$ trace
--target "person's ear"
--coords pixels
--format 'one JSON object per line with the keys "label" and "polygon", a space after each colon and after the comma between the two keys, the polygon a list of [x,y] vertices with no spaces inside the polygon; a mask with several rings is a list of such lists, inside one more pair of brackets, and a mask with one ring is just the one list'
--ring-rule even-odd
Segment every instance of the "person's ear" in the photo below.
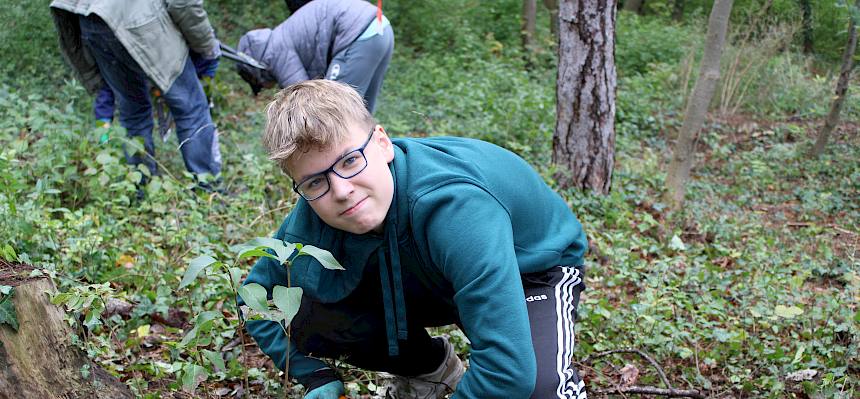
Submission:
{"label": "person's ear", "polygon": [[374,141],[378,144],[380,148],[386,163],[392,162],[394,158],[393,144],[386,132],[383,126],[377,124],[375,128],[375,137]]}

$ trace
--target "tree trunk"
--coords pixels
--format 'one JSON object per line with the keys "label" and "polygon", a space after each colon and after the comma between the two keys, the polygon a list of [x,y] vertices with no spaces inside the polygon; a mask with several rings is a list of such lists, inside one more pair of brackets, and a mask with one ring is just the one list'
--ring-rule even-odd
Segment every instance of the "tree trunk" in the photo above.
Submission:
{"label": "tree trunk", "polygon": [[[853,17],[855,10],[852,10],[849,14],[849,30],[848,28],[849,39],[843,54],[841,70],[836,87],[835,96],[831,105],[831,109],[826,118],[825,124],[820,133],[810,154],[813,158],[822,155],[830,135],[838,123],[843,103],[847,95],[848,86],[853,65],[852,65],[857,43],[857,35],[856,22]],[[855,8],[860,9],[860,0],[856,0]]]}
{"label": "tree trunk", "polygon": [[523,4],[521,33],[523,48],[526,52],[530,52],[533,50],[534,46],[536,23],[536,8],[537,0],[523,0]]}
{"label": "tree trunk", "polygon": [[684,8],[686,0],[674,0],[673,5],[672,18],[674,21],[679,22],[683,19]]}
{"label": "tree trunk", "polygon": [[801,28],[802,30],[803,52],[810,55],[813,51],[813,33],[812,10],[810,0],[798,0],[801,12],[802,22]]}
{"label": "tree trunk", "polygon": [[709,104],[713,96],[720,74],[720,60],[725,40],[733,0],[715,0],[709,19],[705,49],[698,78],[687,106],[683,123],[674,148],[671,162],[669,166],[666,181],[667,190],[665,200],[670,203],[673,209],[679,209],[684,200],[685,190],[695,155],[695,145],[699,131],[703,124]]}
{"label": "tree trunk", "polygon": [[558,12],[558,0],[543,0],[543,4],[548,11],[550,15],[550,31],[553,36],[557,36],[558,32],[559,23]]}
{"label": "tree trunk", "polygon": [[641,7],[644,2],[644,0],[625,0],[623,8],[626,11],[630,11],[639,14],[641,13]]}
{"label": "tree trunk", "polygon": [[69,341],[73,333],[64,319],[64,313],[49,301],[48,292],[54,292],[55,288],[49,279],[40,278],[27,281],[14,288],[12,299],[16,313],[19,327],[17,331],[5,324],[0,325],[0,399],[13,398],[19,399],[74,398],[133,398],[132,394],[124,384],[88,359],[84,353]]}
{"label": "tree trunk", "polygon": [[561,188],[572,187],[587,189],[604,194],[609,193],[614,162],[615,133],[614,128],[616,88],[616,70],[614,58],[615,38],[616,4],[614,0],[577,1],[572,0],[561,0],[559,11],[560,24],[557,87],[557,121],[553,139],[552,162],[559,167],[555,177]]}

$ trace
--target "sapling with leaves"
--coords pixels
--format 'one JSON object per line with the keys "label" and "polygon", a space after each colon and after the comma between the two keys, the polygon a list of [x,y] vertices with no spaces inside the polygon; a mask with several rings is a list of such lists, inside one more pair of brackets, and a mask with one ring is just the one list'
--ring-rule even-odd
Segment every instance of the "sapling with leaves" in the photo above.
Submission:
{"label": "sapling with leaves", "polygon": [[[286,268],[290,267],[295,259],[301,256],[311,256],[326,268],[333,270],[343,270],[343,266],[327,251],[313,246],[286,242],[275,238],[259,237],[247,242],[231,247],[230,251],[236,255],[232,266],[209,255],[203,255],[191,260],[180,284],[180,288],[188,287],[202,271],[214,266],[222,271],[221,276],[227,279],[236,303],[236,307],[243,352],[245,347],[244,324],[246,320],[268,320],[278,323],[288,338],[290,334],[289,324],[298,311],[301,302],[302,288],[291,286],[288,277],[287,286],[274,286],[270,298],[265,287],[255,283],[239,286],[242,271],[237,265],[246,258],[259,257],[266,257],[276,260]],[[210,329],[213,322],[221,312],[207,311],[197,315],[194,328],[188,332],[179,345],[185,347],[194,341],[196,347],[199,332]],[[183,374],[183,386],[193,391],[198,383],[209,377],[205,369],[198,365],[192,365]],[[218,353],[206,350],[202,351],[209,362],[218,367],[224,368],[223,360]],[[285,396],[289,378],[289,361],[285,359]],[[244,316],[238,301],[240,297],[250,310]],[[247,387],[247,373],[243,371],[245,387]],[[218,256],[225,257],[224,253]]]}

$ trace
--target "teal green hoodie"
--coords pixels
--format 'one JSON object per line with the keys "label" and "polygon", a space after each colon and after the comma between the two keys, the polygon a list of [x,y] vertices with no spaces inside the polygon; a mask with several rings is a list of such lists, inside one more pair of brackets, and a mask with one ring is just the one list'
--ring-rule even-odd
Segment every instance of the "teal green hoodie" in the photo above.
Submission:
{"label": "teal green hoodie", "polygon": [[[395,181],[394,199],[386,217],[383,236],[356,235],[329,227],[315,214],[306,201],[300,200],[274,236],[278,239],[312,245],[329,250],[346,269],[342,271],[326,269],[311,257],[297,257],[290,271],[291,285],[302,287],[306,296],[324,303],[336,302],[345,298],[358,284],[366,264],[377,255],[382,285],[390,356],[398,353],[397,340],[406,338],[406,315],[401,274],[403,270],[421,270],[422,280],[455,307],[471,345],[470,366],[457,388],[453,398],[529,397],[536,377],[536,363],[520,274],[543,271],[558,265],[581,266],[588,243],[581,225],[562,198],[544,183],[541,177],[520,157],[493,144],[465,138],[439,137],[422,139],[393,139],[395,158],[389,165]],[[278,325],[268,321],[247,322],[247,329],[264,352],[283,370],[286,338]],[[265,257],[255,264],[245,283],[259,283],[269,290],[276,285],[287,285],[285,268]],[[299,352],[290,344],[290,374],[301,382],[313,373],[326,369],[326,365]]]}

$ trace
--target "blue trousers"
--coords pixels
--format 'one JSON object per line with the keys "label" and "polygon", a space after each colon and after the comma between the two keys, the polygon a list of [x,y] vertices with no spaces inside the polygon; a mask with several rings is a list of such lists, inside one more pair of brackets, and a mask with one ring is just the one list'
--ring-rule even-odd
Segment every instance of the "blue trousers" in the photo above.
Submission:
{"label": "blue trousers", "polygon": [[[153,174],[158,173],[154,159],[155,151],[152,133],[154,125],[152,107],[145,73],[102,19],[94,15],[79,17],[82,41],[93,56],[103,79],[114,93],[118,102],[120,124],[126,129],[130,138],[142,138],[147,155],[136,152],[132,153],[124,146],[127,161],[132,165],[145,164]],[[215,126],[212,121],[204,91],[197,77],[194,65],[189,57],[184,69],[168,90],[163,95],[174,117],[180,149],[187,170],[196,175],[209,174],[216,176],[220,173],[221,165],[220,151]]]}

